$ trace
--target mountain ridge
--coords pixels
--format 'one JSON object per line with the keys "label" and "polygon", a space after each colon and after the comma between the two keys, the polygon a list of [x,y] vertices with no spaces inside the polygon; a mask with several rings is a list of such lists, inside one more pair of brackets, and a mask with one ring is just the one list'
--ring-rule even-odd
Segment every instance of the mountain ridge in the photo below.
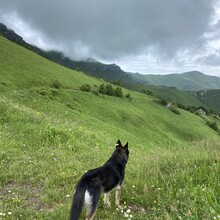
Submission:
{"label": "mountain ridge", "polygon": [[207,75],[201,72],[197,71],[188,71],[190,72],[185,72],[180,74],[174,73],[173,74],[159,75],[148,74],[144,75],[135,73],[136,74],[130,74],[134,80],[142,82],[146,85],[163,86],[171,87],[175,87],[180,90],[197,91],[211,89],[220,89],[220,77]]}

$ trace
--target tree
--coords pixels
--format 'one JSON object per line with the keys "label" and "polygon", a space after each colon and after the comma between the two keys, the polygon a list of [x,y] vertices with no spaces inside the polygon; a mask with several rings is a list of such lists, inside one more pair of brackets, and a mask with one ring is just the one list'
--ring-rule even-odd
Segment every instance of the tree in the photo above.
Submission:
{"label": "tree", "polygon": [[123,92],[121,88],[122,87],[116,87],[115,92],[115,96],[117,97],[121,97],[122,99],[123,96]]}
{"label": "tree", "polygon": [[89,84],[83,84],[80,88],[81,91],[90,92],[91,88]]}
{"label": "tree", "polygon": [[114,89],[111,84],[107,84],[106,87],[106,94],[110,96],[114,96],[115,92]]}
{"label": "tree", "polygon": [[101,84],[99,87],[99,93],[103,94],[103,95],[107,94],[107,93],[106,85],[105,84]]}
{"label": "tree", "polygon": [[125,97],[129,99],[130,102],[132,99],[131,95],[130,94],[131,93],[126,94]]}

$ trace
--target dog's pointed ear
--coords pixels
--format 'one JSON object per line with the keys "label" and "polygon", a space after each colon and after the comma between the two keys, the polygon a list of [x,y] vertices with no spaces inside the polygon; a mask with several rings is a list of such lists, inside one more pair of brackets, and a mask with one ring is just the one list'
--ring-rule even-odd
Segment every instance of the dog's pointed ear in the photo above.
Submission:
{"label": "dog's pointed ear", "polygon": [[128,142],[127,142],[124,147],[128,149]]}
{"label": "dog's pointed ear", "polygon": [[116,144],[116,147],[121,146],[121,141],[119,139]]}

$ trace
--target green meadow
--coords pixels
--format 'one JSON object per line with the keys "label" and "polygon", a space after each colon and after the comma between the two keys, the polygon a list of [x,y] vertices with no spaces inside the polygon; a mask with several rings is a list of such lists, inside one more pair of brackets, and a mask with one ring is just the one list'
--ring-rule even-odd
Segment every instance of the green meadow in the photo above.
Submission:
{"label": "green meadow", "polygon": [[[105,83],[103,80],[91,77],[81,72],[73,71],[58,65],[0,37],[0,185],[0,220],[8,219],[13,220],[42,220],[68,220],[74,187],[82,174],[88,170],[102,165],[110,156],[118,139],[129,144],[130,156],[127,166],[121,201],[121,208],[116,209],[114,205],[114,190],[111,194],[112,205],[110,209],[104,209],[101,197],[95,219],[132,219],[136,220],[153,219],[220,219],[220,137],[218,133],[207,125],[206,120],[214,120],[210,118],[203,118],[178,108],[180,114],[176,114],[161,105],[157,99],[147,95],[123,89],[124,98],[112,96],[102,95],[97,92],[100,85]],[[90,84],[91,92],[80,91],[80,87],[85,84]],[[130,94],[132,99],[125,98],[125,94]],[[83,211],[81,220],[86,216]]]}

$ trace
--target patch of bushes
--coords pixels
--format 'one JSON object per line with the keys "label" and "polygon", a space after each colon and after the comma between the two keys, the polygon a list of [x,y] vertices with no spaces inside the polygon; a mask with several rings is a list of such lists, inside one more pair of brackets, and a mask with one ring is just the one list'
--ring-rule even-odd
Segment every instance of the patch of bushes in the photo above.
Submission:
{"label": "patch of bushes", "polygon": [[106,95],[119,97],[123,98],[123,92],[121,88],[122,87],[118,87],[114,88],[111,84],[104,85],[106,84],[101,84],[99,87],[98,92],[101,94]]}
{"label": "patch of bushes", "polygon": [[132,99],[131,95],[129,94],[131,93],[129,93],[124,96],[128,99],[129,99],[130,102]]}
{"label": "patch of bushes", "polygon": [[53,87],[57,89],[58,89],[63,85],[57,80],[55,80],[52,84]]}
{"label": "patch of bushes", "polygon": [[80,88],[81,91],[90,92],[91,90],[91,88],[89,84],[83,84]]}
{"label": "patch of bushes", "polygon": [[105,84],[101,84],[99,87],[98,92],[101,94],[106,95],[107,93],[107,89]]}
{"label": "patch of bushes", "polygon": [[121,88],[122,87],[116,87],[115,92],[115,96],[118,97],[123,98],[123,92]]}
{"label": "patch of bushes", "polygon": [[177,109],[173,107],[169,109],[174,113],[179,115],[180,113],[181,112]]}
{"label": "patch of bushes", "polygon": [[[102,84],[98,87],[95,85],[93,86],[99,90],[93,90],[92,93],[94,93],[96,95],[102,94],[103,95],[114,96],[118,97],[123,98],[123,93],[122,88],[118,86],[115,88],[111,85],[113,84],[107,84],[107,85],[103,83],[104,84]],[[91,88],[89,84],[83,84],[80,88],[81,91],[90,92],[91,92]],[[130,94],[127,94],[125,97],[129,99],[130,102],[132,99]]]}
{"label": "patch of bushes", "polygon": [[35,93],[37,93],[43,96],[48,97],[52,99],[58,94],[58,91],[55,89],[53,89],[49,87],[35,87],[34,89],[33,87],[31,91]]}
{"label": "patch of bushes", "polygon": [[216,122],[213,122],[207,121],[208,126],[217,132],[220,133],[220,131]]}
{"label": "patch of bushes", "polygon": [[113,88],[111,84],[107,84],[106,87],[106,91],[107,95],[112,96],[116,95],[115,94],[114,88]]}
{"label": "patch of bushes", "polygon": [[148,95],[153,96],[153,92],[149,90],[145,89],[144,89],[140,92],[145,94]]}

